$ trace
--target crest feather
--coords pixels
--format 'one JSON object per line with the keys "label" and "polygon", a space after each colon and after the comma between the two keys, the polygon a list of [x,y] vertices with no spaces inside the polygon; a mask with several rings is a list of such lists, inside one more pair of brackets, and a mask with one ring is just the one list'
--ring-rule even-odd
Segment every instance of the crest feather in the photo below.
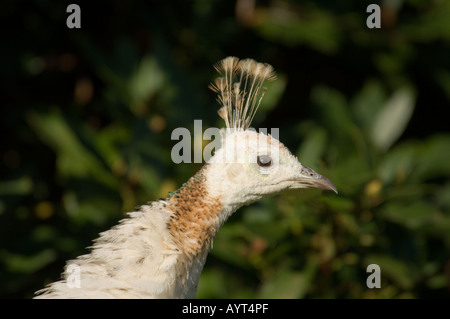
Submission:
{"label": "crest feather", "polygon": [[218,110],[219,115],[225,122],[228,129],[244,130],[248,129],[265,94],[266,88],[262,86],[265,80],[273,80],[276,76],[272,66],[265,63],[259,63],[252,59],[248,59],[240,60],[235,57],[228,57],[215,64],[215,68],[221,76],[208,86],[218,95],[217,100],[223,106]]}

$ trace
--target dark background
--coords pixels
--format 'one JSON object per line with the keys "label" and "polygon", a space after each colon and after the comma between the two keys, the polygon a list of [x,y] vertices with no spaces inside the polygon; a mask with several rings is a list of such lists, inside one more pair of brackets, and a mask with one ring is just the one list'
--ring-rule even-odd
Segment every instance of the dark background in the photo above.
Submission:
{"label": "dark background", "polygon": [[[268,84],[268,92],[253,124],[257,128],[280,128],[280,140],[308,166],[334,180],[340,195],[311,190],[272,197],[239,210],[218,233],[200,281],[198,298],[448,298],[450,285],[450,141],[448,113],[450,98],[450,1],[302,1],[77,1],[81,8],[81,30],[66,27],[68,1],[4,1],[0,4],[2,101],[0,123],[0,296],[4,298],[31,298],[34,292],[60,276],[65,261],[83,253],[97,235],[115,224],[137,205],[168,195],[198,170],[199,164],[174,164],[171,159],[171,132],[178,127],[193,128],[194,119],[203,119],[203,128],[224,126],[216,112],[219,107],[207,85],[216,75],[212,64],[230,55],[271,63],[277,71],[278,80]],[[381,5],[381,29],[368,29],[366,8],[371,2]],[[368,289],[366,267],[373,262],[381,266],[381,289]]]}

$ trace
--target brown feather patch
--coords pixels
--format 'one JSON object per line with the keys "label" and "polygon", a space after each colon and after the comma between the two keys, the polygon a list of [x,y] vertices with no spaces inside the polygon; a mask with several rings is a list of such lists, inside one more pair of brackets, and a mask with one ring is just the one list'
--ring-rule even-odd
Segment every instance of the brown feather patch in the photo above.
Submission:
{"label": "brown feather patch", "polygon": [[210,247],[213,239],[219,227],[219,214],[222,208],[222,205],[219,198],[214,198],[209,195],[206,189],[204,172],[206,165],[182,187],[171,195],[169,199],[169,208],[174,212],[167,226],[177,246],[186,254],[193,257],[203,252]]}

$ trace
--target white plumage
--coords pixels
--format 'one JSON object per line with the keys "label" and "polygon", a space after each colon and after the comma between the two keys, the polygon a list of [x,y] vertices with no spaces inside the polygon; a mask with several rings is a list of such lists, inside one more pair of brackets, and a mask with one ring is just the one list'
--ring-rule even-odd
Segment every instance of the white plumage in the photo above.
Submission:
{"label": "white plumage", "polygon": [[[284,145],[271,136],[256,132],[248,129],[265,91],[262,87],[263,81],[274,77],[272,67],[252,60],[240,60],[229,56],[216,65],[216,69],[223,75],[210,86],[218,93],[218,99],[222,106],[218,113],[225,121],[227,126],[222,135],[222,146],[204,167],[184,185],[166,199],[153,202],[142,206],[110,230],[103,232],[93,245],[90,253],[68,262],[62,279],[37,292],[37,298],[194,298],[203,266],[215,235],[227,218],[240,207],[287,189],[314,187],[337,191],[331,181],[301,164]],[[70,279],[69,265],[75,265],[80,270],[79,287],[68,284]]]}

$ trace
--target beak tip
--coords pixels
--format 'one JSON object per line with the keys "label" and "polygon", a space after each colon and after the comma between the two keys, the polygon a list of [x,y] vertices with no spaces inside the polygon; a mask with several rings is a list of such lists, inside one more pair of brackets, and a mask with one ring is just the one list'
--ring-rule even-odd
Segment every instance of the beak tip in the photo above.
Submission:
{"label": "beak tip", "polygon": [[318,188],[324,190],[330,190],[338,194],[337,188],[336,187],[332,181],[328,178],[315,172],[311,169],[305,166],[302,167],[302,168],[300,177],[299,177],[295,179],[294,180],[299,182],[304,185],[308,185],[305,187],[311,187]]}
{"label": "beak tip", "polygon": [[326,190],[330,190],[338,194],[337,188],[336,187],[332,181],[326,177],[323,176],[322,175],[320,179],[321,181],[318,186],[320,188]]}
{"label": "beak tip", "polygon": [[338,195],[339,194],[337,188],[333,185],[335,184],[331,184],[329,188],[323,188],[326,190],[330,190],[334,192],[334,193]]}

